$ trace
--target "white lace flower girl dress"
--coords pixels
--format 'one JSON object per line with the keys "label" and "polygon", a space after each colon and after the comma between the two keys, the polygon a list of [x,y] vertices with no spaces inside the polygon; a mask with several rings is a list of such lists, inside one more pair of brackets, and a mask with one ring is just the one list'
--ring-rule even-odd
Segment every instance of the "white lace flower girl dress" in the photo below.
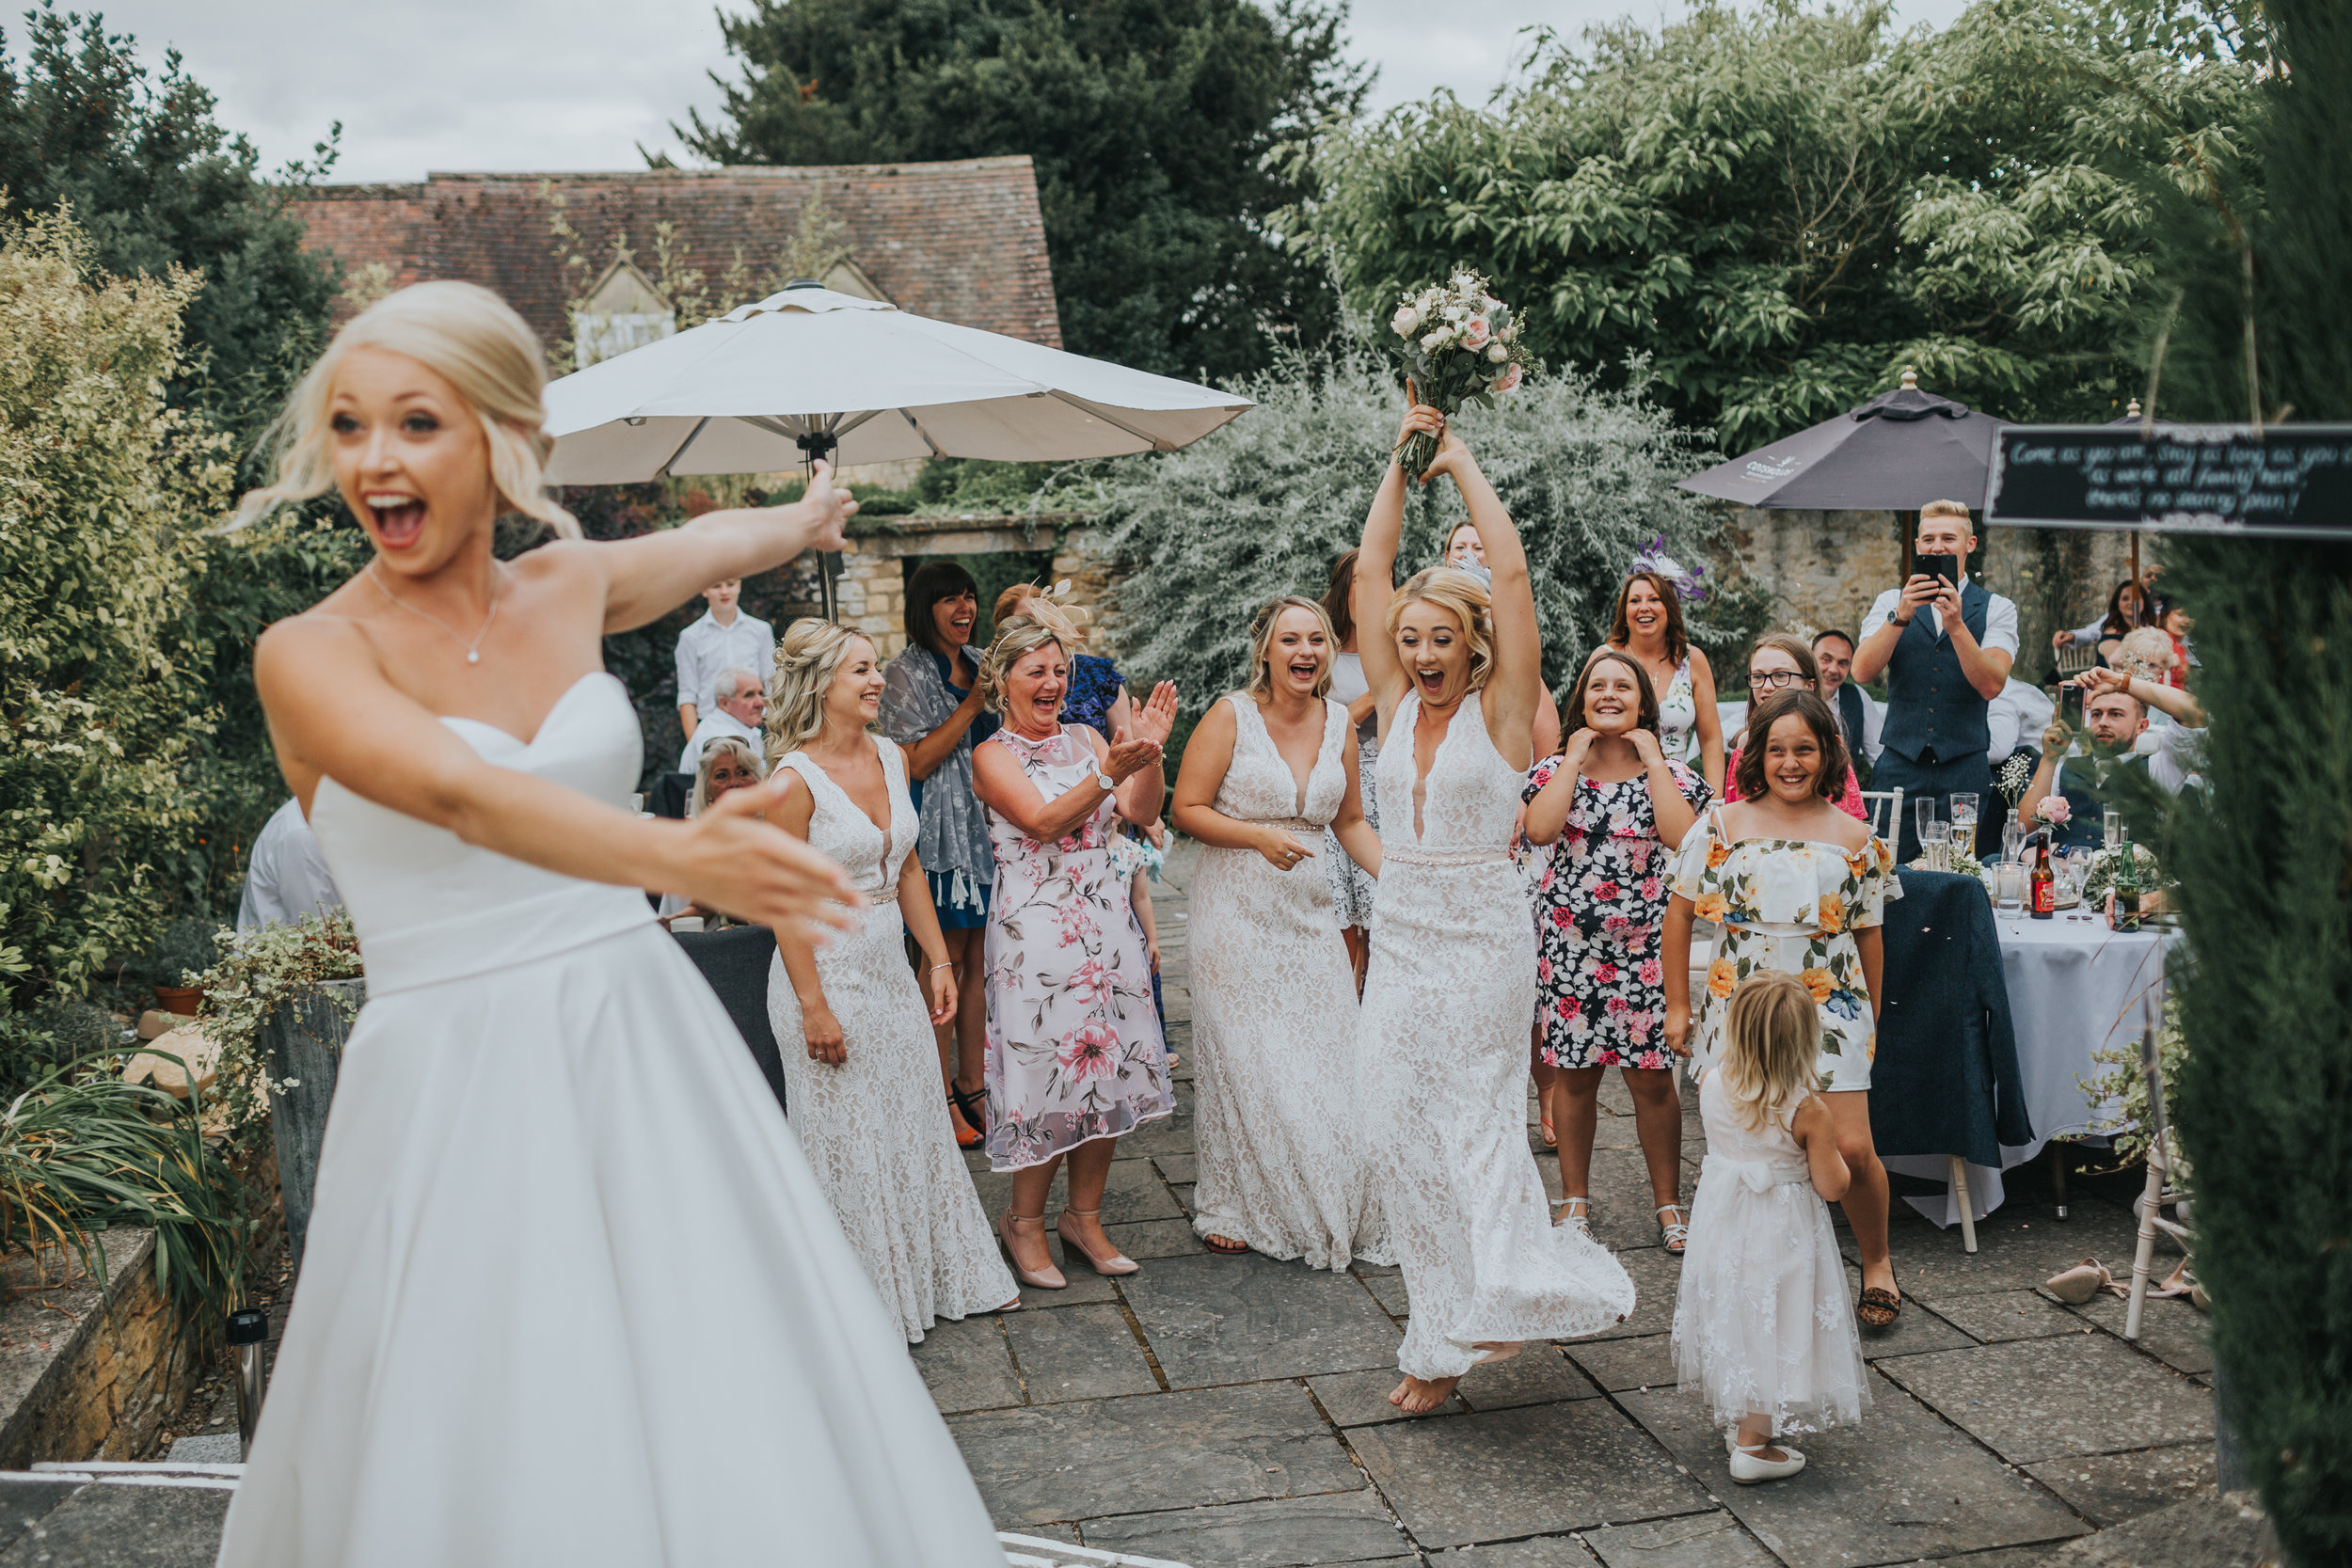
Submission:
{"label": "white lace flower girl dress", "polygon": [[1745,1126],[1717,1070],[1708,1070],[1699,1090],[1707,1147],[1672,1328],[1679,1385],[1703,1390],[1716,1423],[1729,1429],[1752,1412],[1772,1416],[1776,1435],[1855,1423],[1870,1400],[1845,1272],[1825,1203],[1812,1186],[1807,1157],[1784,1123],[1756,1132]]}

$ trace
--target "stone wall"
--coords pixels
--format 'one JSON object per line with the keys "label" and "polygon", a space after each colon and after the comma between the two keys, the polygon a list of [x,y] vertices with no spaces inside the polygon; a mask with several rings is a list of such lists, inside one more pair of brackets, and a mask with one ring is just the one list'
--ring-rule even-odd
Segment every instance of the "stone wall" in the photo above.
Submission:
{"label": "stone wall", "polygon": [[[1772,594],[1779,605],[1777,629],[1811,631],[1835,626],[1855,632],[1878,594],[1899,583],[1903,561],[1897,514],[1890,511],[1772,511],[1729,506],[1721,565],[1735,566]],[[2114,584],[2129,574],[2129,538],[2123,533],[1994,529],[1980,531],[1981,578],[1988,588],[2016,601],[2020,610],[2023,678],[2037,678],[2045,666],[2050,632],[2058,626],[2078,626],[2099,615]]]}
{"label": "stone wall", "polygon": [[1092,607],[1108,577],[1103,562],[1084,551],[1089,530],[1083,514],[1050,513],[1031,515],[973,515],[887,517],[860,526],[844,556],[838,583],[841,619],[869,635],[885,660],[904,650],[905,563],[910,558],[1053,550],[1056,577],[1073,577],[1074,601]]}
{"label": "stone wall", "polygon": [[7,1271],[8,1300],[0,1312],[0,1468],[24,1469],[36,1461],[135,1460],[143,1457],[185,1401],[199,1369],[192,1353],[175,1345],[171,1312],[154,1278],[152,1231],[122,1227],[100,1234],[107,1275],[103,1288],[83,1270],[78,1258],[50,1253],[38,1268],[33,1259],[12,1258]]}

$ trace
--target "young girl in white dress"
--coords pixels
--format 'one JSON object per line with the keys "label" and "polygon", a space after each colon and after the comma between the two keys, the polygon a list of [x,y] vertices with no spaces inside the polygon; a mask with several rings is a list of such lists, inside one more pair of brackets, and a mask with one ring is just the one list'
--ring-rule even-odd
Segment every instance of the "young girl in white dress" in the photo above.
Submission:
{"label": "young girl in white dress", "polygon": [[1740,985],[1728,1003],[1722,1051],[1700,1083],[1701,1116],[1708,1150],[1703,1164],[1672,1329],[1680,1386],[1704,1392],[1714,1419],[1729,1433],[1731,1479],[1744,1484],[1793,1476],[1806,1464],[1803,1452],[1774,1444],[1775,1435],[1854,1423],[1869,1402],[1865,1364],[1826,1204],[1844,1196],[1849,1174],[1814,1071],[1821,1030],[1811,992],[1795,975],[1759,969]]}
{"label": "young girl in white dress", "polygon": [[[934,1322],[1017,1306],[1016,1290],[934,1092],[934,1027],[955,1018],[959,992],[923,867],[912,852],[919,831],[900,745],[866,730],[877,719],[886,676],[871,641],[855,630],[811,617],[791,624],[777,649],[766,735],[782,798],[767,818],[842,863],[867,902],[860,930],[818,951],[799,933],[780,930],[769,984],[769,1013],[781,1049],[789,1119],[841,1226],[908,1341],[918,1343]],[[923,954],[926,985],[920,989],[903,956],[901,923]]]}

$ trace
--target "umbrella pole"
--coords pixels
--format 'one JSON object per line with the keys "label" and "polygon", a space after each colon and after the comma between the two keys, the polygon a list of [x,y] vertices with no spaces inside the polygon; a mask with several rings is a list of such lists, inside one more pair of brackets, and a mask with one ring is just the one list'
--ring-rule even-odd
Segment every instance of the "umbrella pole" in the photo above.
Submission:
{"label": "umbrella pole", "polygon": [[[820,615],[825,620],[837,623],[839,618],[838,579],[842,570],[841,551],[812,551],[818,584]],[[797,436],[797,443],[804,457],[804,488],[813,485],[815,464],[821,458],[830,458],[837,447],[837,437],[829,430],[818,429]]]}
{"label": "umbrella pole", "polygon": [[2129,533],[2129,576],[2137,590],[2140,594],[2141,611],[2139,619],[2141,624],[2150,624],[2147,612],[2147,596],[2144,588],[2140,587],[2141,578],[2140,543],[2138,531],[2135,530]]}

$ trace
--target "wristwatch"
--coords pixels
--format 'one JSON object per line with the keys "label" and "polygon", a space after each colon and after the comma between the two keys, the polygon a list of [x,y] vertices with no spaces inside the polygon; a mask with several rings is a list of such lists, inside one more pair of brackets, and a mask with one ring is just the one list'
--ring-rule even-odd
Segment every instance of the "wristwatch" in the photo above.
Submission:
{"label": "wristwatch", "polygon": [[1094,778],[1104,791],[1113,791],[1116,787],[1116,781],[1106,772],[1098,768],[1094,773]]}

